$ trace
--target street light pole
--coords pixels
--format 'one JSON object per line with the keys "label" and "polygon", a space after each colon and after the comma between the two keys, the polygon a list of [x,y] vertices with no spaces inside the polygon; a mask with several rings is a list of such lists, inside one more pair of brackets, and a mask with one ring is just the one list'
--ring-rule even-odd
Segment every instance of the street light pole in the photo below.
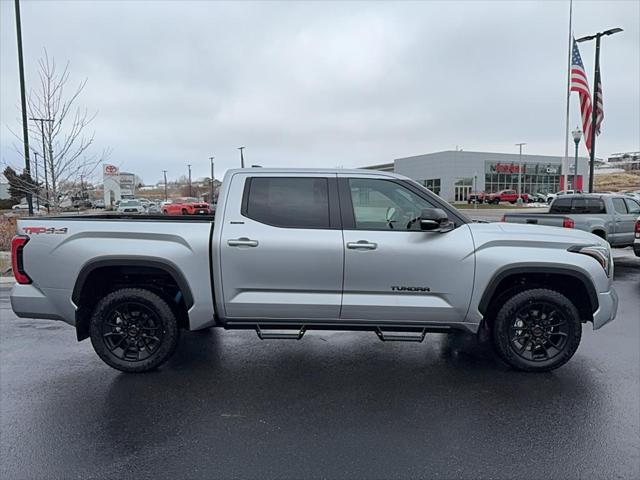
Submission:
{"label": "street light pole", "polygon": [[516,143],[518,144],[514,144],[519,147],[519,157],[518,180],[518,191],[517,204],[520,205],[523,203],[522,196],[522,147],[527,144],[525,143]]}
{"label": "street light pole", "polygon": [[192,197],[192,191],[191,172],[191,164],[188,164],[188,179],[189,193],[189,197]]}
{"label": "street light pole", "polygon": [[[24,73],[22,38],[21,26],[20,7],[19,0],[15,0],[14,4],[15,8],[17,43],[18,54],[19,74],[21,97],[21,102],[23,134],[24,157],[25,165],[24,172],[30,180],[30,159],[29,154],[28,131],[26,104],[25,82]],[[33,215],[33,206],[32,195],[27,187],[26,196],[29,216]]]}
{"label": "street light pole", "polygon": [[46,118],[37,118],[31,117],[30,120],[41,123],[40,124],[42,139],[42,145],[43,153],[42,151],[43,159],[44,170],[45,184],[45,192],[46,204],[47,212],[50,213],[49,191],[47,165],[46,146],[45,141],[44,122],[53,122],[53,119]]}
{"label": "street light pole", "polygon": [[167,170],[163,170],[164,182],[164,186],[165,202],[169,201],[168,200],[167,189],[167,180],[166,173],[167,175]]}
{"label": "street light pole", "polygon": [[210,196],[210,204],[213,205],[214,201],[214,156],[210,156],[212,157],[209,157],[210,161],[211,175]]}
{"label": "street light pole", "polygon": [[576,129],[572,133],[575,145],[574,173],[573,178],[573,184],[572,186],[574,191],[577,191],[577,186],[578,164],[578,151],[579,143],[582,136],[582,132],[577,126]]}
{"label": "street light pole", "polygon": [[620,28],[615,28],[580,38],[575,41],[577,42],[582,42],[596,39],[594,76],[592,112],[591,127],[591,145],[590,154],[589,177],[589,193],[593,193],[593,191],[595,156],[596,134],[597,127],[596,123],[599,110],[598,105],[598,87],[600,83],[600,68],[599,64],[600,58],[600,44],[602,36],[607,36],[624,31]]}
{"label": "street light pole", "polygon": [[245,168],[244,162],[243,151],[245,147],[243,145],[242,147],[238,147],[239,151],[240,149],[241,164],[241,168]]}
{"label": "street light pole", "polygon": [[40,204],[39,206],[39,188],[38,167],[38,154],[34,149],[34,168],[35,172],[36,194],[36,209],[39,213]]}

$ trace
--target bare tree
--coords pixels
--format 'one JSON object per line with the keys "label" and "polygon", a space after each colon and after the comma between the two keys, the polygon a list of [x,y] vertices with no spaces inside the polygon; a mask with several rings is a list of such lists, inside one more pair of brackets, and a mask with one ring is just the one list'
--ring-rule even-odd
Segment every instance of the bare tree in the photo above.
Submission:
{"label": "bare tree", "polygon": [[[50,59],[45,49],[43,58],[38,61],[39,86],[30,92],[28,100],[29,117],[32,121],[30,128],[30,136],[36,140],[30,145],[36,154],[36,159],[32,161],[31,174],[43,188],[39,188],[41,204],[48,202],[54,210],[58,210],[62,202],[82,188],[81,182],[90,178],[95,174],[101,162],[107,159],[110,153],[107,148],[98,154],[90,152],[90,148],[94,142],[95,132],[87,132],[88,128],[97,115],[79,107],[77,102],[87,83],[87,79],[82,80],[75,89],[69,89],[69,62],[62,70],[58,69],[55,59]],[[32,191],[29,185],[25,183],[24,188],[36,196],[38,191]],[[34,172],[38,172],[37,179]]]}

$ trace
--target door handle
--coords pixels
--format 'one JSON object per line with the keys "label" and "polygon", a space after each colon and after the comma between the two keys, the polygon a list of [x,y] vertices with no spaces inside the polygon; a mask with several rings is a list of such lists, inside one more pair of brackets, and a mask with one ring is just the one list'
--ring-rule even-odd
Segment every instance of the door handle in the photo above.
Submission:
{"label": "door handle", "polygon": [[348,249],[357,249],[370,250],[374,250],[378,247],[376,243],[369,242],[365,240],[359,240],[361,241],[353,242],[349,242],[346,244]]}
{"label": "door handle", "polygon": [[242,238],[235,239],[231,239],[227,241],[228,246],[251,247],[257,247],[259,243],[257,240],[252,240],[248,238],[244,237],[240,237]]}

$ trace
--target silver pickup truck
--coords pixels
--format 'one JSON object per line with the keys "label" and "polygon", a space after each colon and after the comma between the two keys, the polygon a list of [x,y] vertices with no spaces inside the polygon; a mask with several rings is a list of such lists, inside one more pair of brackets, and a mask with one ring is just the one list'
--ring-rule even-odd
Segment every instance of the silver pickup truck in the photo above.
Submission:
{"label": "silver pickup truck", "polygon": [[572,195],[564,195],[555,199],[551,205],[548,213],[509,213],[504,215],[502,221],[510,223],[520,223],[561,227],[582,230],[596,235],[608,241],[612,247],[627,247],[633,245],[636,218],[640,215],[640,203],[636,200],[625,195],[607,194],[574,194]]}
{"label": "silver pickup truck", "polygon": [[493,342],[499,355],[514,368],[529,371],[547,371],[568,362],[579,346],[583,322],[591,322],[595,330],[615,318],[618,300],[612,285],[613,266],[609,243],[594,235],[580,231],[525,225],[475,223],[414,181],[394,174],[363,170],[254,169],[230,170],[224,178],[214,222],[209,216],[196,218],[111,215],[27,218],[20,220],[12,248],[14,274],[17,282],[11,293],[12,308],[18,316],[62,320],[76,327],[78,341],[89,337],[97,354],[110,366],[130,373],[151,370],[166,361],[175,349],[181,329],[195,330],[213,327],[254,329],[261,339],[300,339],[307,330],[371,330],[383,341],[422,341],[428,332],[469,332]]}

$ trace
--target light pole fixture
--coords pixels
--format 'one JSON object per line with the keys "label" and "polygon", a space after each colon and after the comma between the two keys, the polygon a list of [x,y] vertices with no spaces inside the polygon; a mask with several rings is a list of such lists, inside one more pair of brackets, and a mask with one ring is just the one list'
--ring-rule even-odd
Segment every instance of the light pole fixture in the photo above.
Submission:
{"label": "light pole fixture", "polygon": [[[29,145],[27,115],[24,68],[23,56],[22,35],[21,26],[20,5],[19,0],[14,0],[16,27],[18,60],[19,72],[20,89],[21,101],[21,110],[23,134],[24,159],[25,163],[24,171],[29,179],[31,178],[30,166]],[[28,214],[33,216],[33,205],[32,194],[29,190],[25,191],[28,208]]]}
{"label": "light pole fixture", "polygon": [[522,147],[527,144],[523,142],[524,143],[520,143],[514,144],[519,147],[519,156],[518,177],[518,189],[517,204],[521,206],[523,202],[522,197]]}
{"label": "light pole fixture", "polygon": [[188,181],[189,193],[189,197],[192,197],[192,190],[191,171],[191,164],[188,164]]}
{"label": "light pole fixture", "polygon": [[616,33],[622,32],[623,28],[615,28],[594,34],[582,37],[575,41],[579,43],[596,39],[594,76],[592,109],[591,130],[590,134],[591,136],[590,161],[589,168],[589,193],[593,192],[594,173],[597,118],[599,109],[598,106],[598,87],[600,84],[600,68],[599,64],[600,54],[600,45],[601,37],[605,36],[609,36]]}
{"label": "light pole fixture", "polygon": [[245,168],[244,163],[243,151],[245,148],[246,147],[242,146],[237,148],[240,150],[241,168]]}
{"label": "light pole fixture", "polygon": [[211,176],[210,195],[210,204],[213,205],[214,199],[214,156],[209,156],[210,162]]}
{"label": "light pole fixture", "polygon": [[168,200],[167,189],[167,178],[166,173],[167,175],[167,170],[163,170],[164,182],[164,188],[165,202],[169,201]]}
{"label": "light pole fixture", "polygon": [[573,184],[573,189],[577,191],[577,186],[578,164],[578,149],[582,136],[582,131],[576,126],[576,130],[572,131],[572,135],[575,145],[575,157],[574,161]]}

